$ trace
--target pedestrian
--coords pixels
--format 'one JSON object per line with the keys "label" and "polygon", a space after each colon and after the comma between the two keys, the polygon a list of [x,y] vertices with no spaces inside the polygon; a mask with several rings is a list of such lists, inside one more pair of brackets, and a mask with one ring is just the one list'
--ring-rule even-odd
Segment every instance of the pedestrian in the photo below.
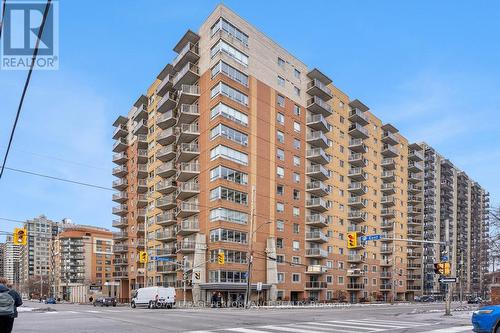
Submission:
{"label": "pedestrian", "polygon": [[222,306],[222,296],[221,292],[218,292],[217,297],[217,307],[221,308]]}
{"label": "pedestrian", "polygon": [[213,292],[211,298],[211,307],[214,308],[216,307],[217,297],[216,292]]}
{"label": "pedestrian", "polygon": [[91,295],[89,298],[89,301],[92,305],[93,301],[93,297]]}
{"label": "pedestrian", "polygon": [[3,277],[0,277],[0,327],[2,333],[8,333],[12,332],[13,325],[14,319],[18,316],[17,307],[22,305],[22,300],[19,294],[13,289],[9,289],[12,287],[7,279]]}

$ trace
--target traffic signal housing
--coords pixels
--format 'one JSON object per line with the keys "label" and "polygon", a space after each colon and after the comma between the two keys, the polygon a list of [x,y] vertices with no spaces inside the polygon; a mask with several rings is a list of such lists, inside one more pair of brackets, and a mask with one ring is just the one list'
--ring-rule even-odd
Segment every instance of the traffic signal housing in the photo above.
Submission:
{"label": "traffic signal housing", "polygon": [[14,245],[26,245],[27,243],[27,230],[24,228],[15,228],[14,230],[13,237],[13,241]]}
{"label": "traffic signal housing", "polygon": [[447,276],[451,275],[451,266],[449,262],[444,262],[443,264],[442,262],[443,269],[443,273],[441,273],[445,276]]}
{"label": "traffic signal housing", "polygon": [[218,259],[218,264],[220,265],[224,265],[225,263],[225,255],[223,251],[219,251],[221,252],[218,252],[217,261]]}
{"label": "traffic signal housing", "polygon": [[348,232],[347,235],[347,248],[351,249],[357,247],[357,233],[355,232]]}
{"label": "traffic signal housing", "polygon": [[144,263],[144,264],[148,262],[148,255],[146,251],[140,251],[139,256],[139,261],[140,263]]}

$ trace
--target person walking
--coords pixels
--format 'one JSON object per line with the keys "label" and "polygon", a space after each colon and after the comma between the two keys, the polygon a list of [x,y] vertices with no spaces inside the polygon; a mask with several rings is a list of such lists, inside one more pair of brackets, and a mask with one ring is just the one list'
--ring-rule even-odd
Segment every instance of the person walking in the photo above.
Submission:
{"label": "person walking", "polygon": [[10,285],[8,280],[4,277],[0,277],[0,333],[11,333],[12,331],[14,320],[18,316],[17,307],[22,306],[22,299],[18,293],[14,289],[10,289],[11,285]]}

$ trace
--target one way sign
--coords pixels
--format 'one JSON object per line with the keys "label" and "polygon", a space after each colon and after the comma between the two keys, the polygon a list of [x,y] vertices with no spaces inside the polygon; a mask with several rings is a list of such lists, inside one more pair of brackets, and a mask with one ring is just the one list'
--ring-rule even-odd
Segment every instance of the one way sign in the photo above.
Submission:
{"label": "one way sign", "polygon": [[457,282],[457,278],[455,277],[441,277],[440,279],[439,277],[439,282],[442,283],[455,283]]}

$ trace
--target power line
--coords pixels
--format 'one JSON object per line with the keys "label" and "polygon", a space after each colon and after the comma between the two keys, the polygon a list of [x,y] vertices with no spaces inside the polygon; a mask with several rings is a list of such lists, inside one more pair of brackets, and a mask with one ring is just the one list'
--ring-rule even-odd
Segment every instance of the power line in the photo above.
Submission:
{"label": "power line", "polygon": [[2,33],[5,16],[6,6],[6,0],[3,0],[2,3],[2,14],[0,22],[0,41],[1,39]]}
{"label": "power line", "polygon": [[[0,171],[0,180],[4,171],[8,156],[12,143],[14,135],[23,104],[27,89],[29,85],[35,62],[39,49],[39,45],[43,32],[44,28],[51,4],[51,0],[47,0],[42,20],[38,34],[34,52],[32,58],[28,74],[23,90],[14,122],[11,131],[7,148],[4,157],[1,170]],[[5,10],[5,0],[4,1],[4,5],[3,10]],[[2,20],[3,23],[3,17]]]}
{"label": "power line", "polygon": [[115,190],[111,188],[106,187],[78,181],[52,176],[33,172],[14,168],[6,167],[5,168],[5,169],[13,171],[32,175],[46,178],[74,184],[90,187],[105,190],[111,191],[115,192]]}

